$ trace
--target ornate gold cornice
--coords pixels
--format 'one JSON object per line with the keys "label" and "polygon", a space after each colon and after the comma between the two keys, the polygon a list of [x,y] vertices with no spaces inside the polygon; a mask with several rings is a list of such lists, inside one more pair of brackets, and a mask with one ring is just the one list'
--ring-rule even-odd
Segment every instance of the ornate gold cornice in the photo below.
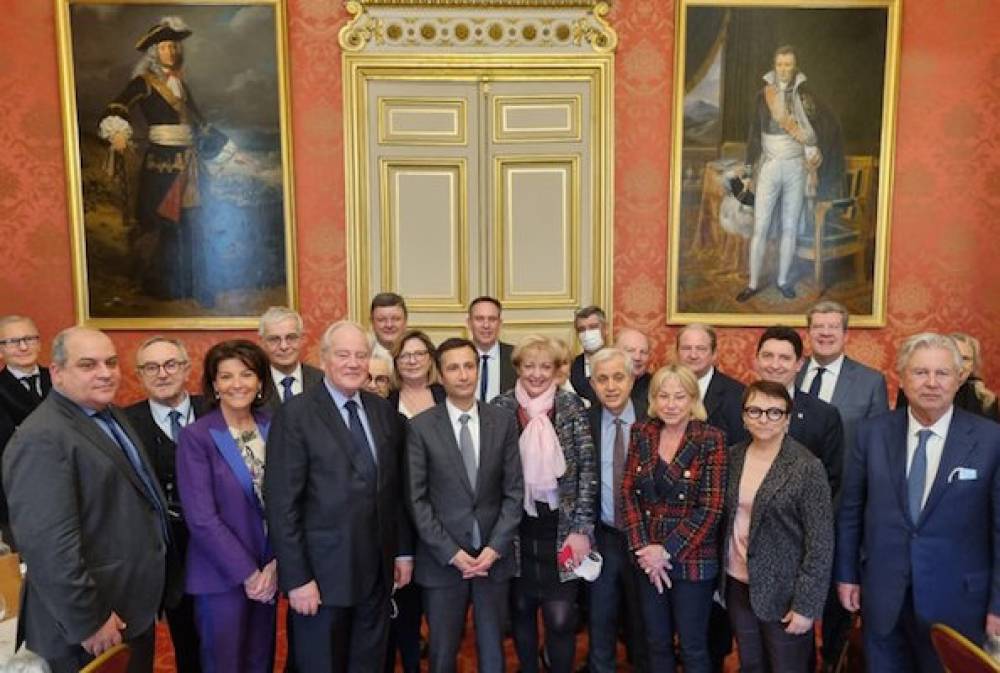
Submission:
{"label": "ornate gold cornice", "polygon": [[600,3],[600,0],[358,0],[362,5],[371,6],[397,6],[438,8],[442,7],[457,8],[503,8],[507,7],[522,8],[561,8],[592,7]]}

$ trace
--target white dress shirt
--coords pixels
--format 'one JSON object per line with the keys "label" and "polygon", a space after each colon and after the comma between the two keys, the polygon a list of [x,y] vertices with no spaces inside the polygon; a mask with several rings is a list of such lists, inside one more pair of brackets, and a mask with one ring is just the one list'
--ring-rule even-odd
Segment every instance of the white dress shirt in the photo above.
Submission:
{"label": "white dress shirt", "polygon": [[698,383],[700,399],[703,403],[714,374],[714,367],[710,367],[705,375],[704,375],[698,379]]}
{"label": "white dress shirt", "polygon": [[821,366],[825,369],[821,380],[821,384],[819,392],[819,397],[823,402],[831,403],[836,385],[844,360],[844,356],[842,353],[838,358],[826,365],[821,365],[812,358],[810,358],[807,365],[807,369],[800,388],[804,392],[809,392],[810,388],[818,370]]}
{"label": "white dress shirt", "polygon": [[907,446],[907,478],[918,443],[918,432],[925,429],[929,430],[933,433],[928,439],[926,446],[926,452],[927,466],[924,490],[921,506],[925,504],[934,482],[940,463],[944,446],[955,406],[951,406],[932,426],[923,426],[913,415],[912,410],[908,409]]}
{"label": "white dress shirt", "polygon": [[[488,373],[486,396],[485,400],[480,401],[489,402],[500,393],[500,351],[498,340],[488,351],[481,351],[477,349],[477,356],[479,359],[480,370],[482,369],[482,356],[487,354],[487,375]],[[482,372],[480,371],[480,377],[477,382],[476,393],[477,399],[480,399],[480,388],[482,377]]]}
{"label": "white dress shirt", "polygon": [[185,395],[184,400],[179,404],[174,407],[166,406],[149,398],[148,402],[153,418],[157,425],[163,432],[166,436],[172,438],[170,415],[171,411],[176,411],[180,413],[179,420],[181,427],[185,427],[194,420],[193,410],[190,395]]}
{"label": "white dress shirt", "polygon": [[301,363],[296,365],[295,370],[289,374],[285,374],[272,366],[271,369],[272,380],[277,393],[277,399],[284,403],[284,388],[281,381],[290,375],[293,379],[291,387],[293,396],[303,393],[303,376]]}
{"label": "white dress shirt", "polygon": [[461,410],[452,403],[451,400],[446,398],[445,405],[447,411],[451,422],[457,445],[461,448],[461,434],[462,424],[459,419],[463,414],[467,414],[470,418],[467,422],[471,435],[477,469],[480,463],[480,433],[479,426],[478,405],[474,403],[471,409],[467,411]]}

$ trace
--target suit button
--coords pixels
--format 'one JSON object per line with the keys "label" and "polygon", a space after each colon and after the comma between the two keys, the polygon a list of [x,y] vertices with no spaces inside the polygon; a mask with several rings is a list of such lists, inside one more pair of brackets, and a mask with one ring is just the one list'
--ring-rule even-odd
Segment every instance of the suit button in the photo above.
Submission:
{"label": "suit button", "polygon": [[646,509],[645,514],[647,517],[651,516],[651,512],[648,510],[647,511]]}
{"label": "suit button", "polygon": [[685,499],[685,495],[682,493],[678,495],[679,500],[683,500],[682,501]]}

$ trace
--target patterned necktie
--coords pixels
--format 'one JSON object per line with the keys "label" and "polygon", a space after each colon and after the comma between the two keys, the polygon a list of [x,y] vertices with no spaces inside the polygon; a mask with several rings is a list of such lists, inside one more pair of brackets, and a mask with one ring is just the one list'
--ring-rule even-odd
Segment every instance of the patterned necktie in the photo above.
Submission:
{"label": "patterned necktie", "polygon": [[169,412],[168,416],[170,423],[171,438],[175,444],[178,442],[179,435],[182,428],[180,421],[182,414],[175,409]]}
{"label": "patterned necktie", "polygon": [[[472,490],[475,494],[477,483],[477,462],[472,435],[468,425],[470,418],[470,414],[461,414],[459,418],[461,424],[459,448]],[[474,518],[472,537],[472,547],[477,550],[481,545],[481,536],[478,523]]]}
{"label": "patterned necktie", "polygon": [[31,374],[33,375],[26,376],[20,379],[21,382],[32,395],[33,397],[40,398],[40,391],[38,390],[37,383],[39,379],[39,374]]}
{"label": "patterned necktie", "polygon": [[286,402],[294,396],[294,393],[292,387],[295,381],[295,378],[291,376],[287,376],[282,379],[280,383],[283,388],[282,397],[282,403]]}
{"label": "patterned necktie", "polygon": [[626,451],[623,428],[625,421],[618,416],[614,419],[615,429],[615,435],[613,449],[613,473],[614,521],[614,527],[619,528],[624,527],[624,514],[622,510],[622,499],[619,493],[623,477]]}
{"label": "patterned necktie", "polygon": [[358,410],[358,406],[355,400],[348,400],[344,405],[348,412],[349,418],[349,428],[356,445],[367,460],[367,464],[371,467],[373,476],[376,472],[376,461],[374,452],[369,442],[363,426],[361,422]]}
{"label": "patterned necktie", "polygon": [[482,354],[481,357],[480,380],[479,400],[484,402],[488,401],[487,398],[489,381],[488,370],[488,361],[490,357],[488,354]]}
{"label": "patterned necktie", "polygon": [[814,397],[819,398],[820,392],[822,385],[822,376],[827,371],[825,367],[820,367],[816,369],[815,375],[810,385],[808,392],[809,395]]}
{"label": "patterned necktie", "polygon": [[912,522],[916,524],[919,519],[922,508],[927,472],[927,460],[926,449],[928,440],[933,434],[932,430],[923,429],[918,432],[918,443],[911,462],[909,473],[907,477],[909,514]]}
{"label": "patterned necktie", "polygon": [[118,424],[113,415],[107,409],[93,413],[94,417],[100,419],[109,430],[114,440],[122,451],[134,470],[145,490],[147,497],[154,506],[159,516],[161,527],[165,540],[169,542],[171,538],[169,530],[167,515],[164,505],[158,496],[150,474],[140,456],[137,448]]}

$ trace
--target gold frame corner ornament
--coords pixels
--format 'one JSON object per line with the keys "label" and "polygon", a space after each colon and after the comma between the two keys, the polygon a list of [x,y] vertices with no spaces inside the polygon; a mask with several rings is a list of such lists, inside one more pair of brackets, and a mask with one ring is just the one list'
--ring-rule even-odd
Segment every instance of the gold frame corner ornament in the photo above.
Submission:
{"label": "gold frame corner ornament", "polygon": [[600,1],[593,6],[592,17],[579,19],[573,23],[572,28],[573,41],[576,46],[588,41],[596,52],[601,53],[615,52],[618,42],[618,34],[605,17],[611,11],[608,2]]}
{"label": "gold frame corner ornament", "polygon": [[342,49],[346,52],[355,52],[364,49],[368,42],[373,40],[380,45],[384,40],[385,33],[384,22],[380,19],[372,16],[365,11],[365,3],[358,0],[349,0],[344,7],[352,17],[338,32],[338,41]]}

